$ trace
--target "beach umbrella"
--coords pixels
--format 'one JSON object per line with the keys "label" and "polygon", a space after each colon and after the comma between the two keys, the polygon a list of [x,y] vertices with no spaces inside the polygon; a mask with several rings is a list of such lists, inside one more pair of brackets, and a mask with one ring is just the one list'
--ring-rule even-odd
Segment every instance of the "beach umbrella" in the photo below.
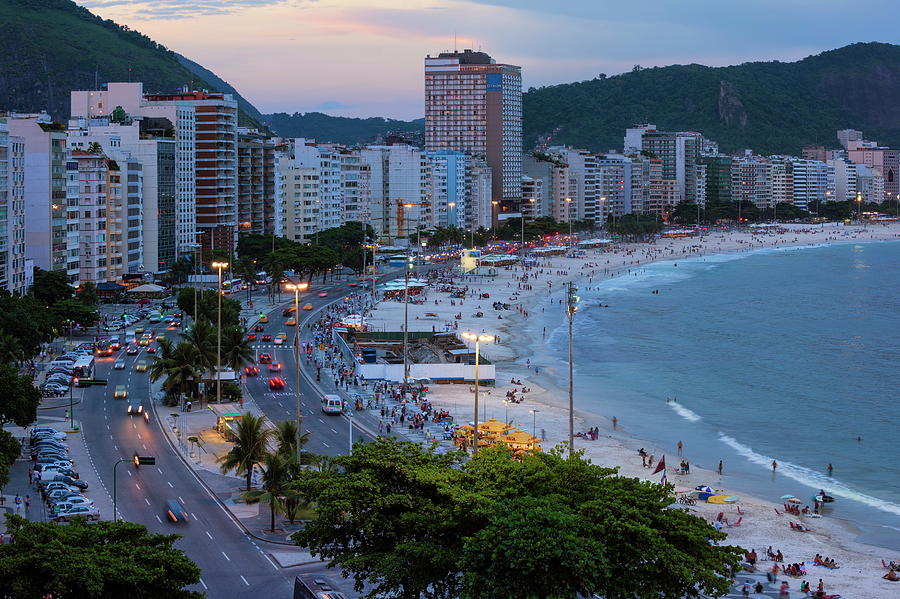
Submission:
{"label": "beach umbrella", "polygon": [[804,502],[803,501],[795,497],[787,500],[788,503],[797,504],[801,504]]}
{"label": "beach umbrella", "polygon": [[693,491],[693,489],[682,487],[675,490],[676,495],[677,494],[689,493]]}
{"label": "beach umbrella", "polygon": [[780,499],[785,500],[791,499],[795,498],[795,496],[790,494],[784,494],[786,495],[782,495]]}

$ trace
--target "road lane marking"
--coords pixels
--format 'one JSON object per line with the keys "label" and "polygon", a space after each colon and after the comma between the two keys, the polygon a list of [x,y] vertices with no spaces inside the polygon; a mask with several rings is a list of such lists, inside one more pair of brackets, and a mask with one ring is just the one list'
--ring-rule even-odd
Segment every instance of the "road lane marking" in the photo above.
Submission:
{"label": "road lane marking", "polygon": [[181,496],[178,496],[178,498],[180,502],[180,503],[184,504],[184,501]]}
{"label": "road lane marking", "polygon": [[213,539],[212,535],[207,531],[205,531],[205,533],[211,541]]}
{"label": "road lane marking", "polygon": [[150,506],[151,505],[148,499],[145,497],[144,499],[148,506]]}
{"label": "road lane marking", "polygon": [[161,469],[157,467],[158,472],[161,474],[162,474],[162,473]]}
{"label": "road lane marking", "polygon": [[191,513],[191,515],[194,519],[195,521],[198,520],[198,519],[194,513]]}
{"label": "road lane marking", "polygon": [[205,582],[204,582],[202,578],[200,578],[200,582],[204,589],[204,590],[208,590],[208,587]]}
{"label": "road lane marking", "polygon": [[270,557],[261,550],[265,558],[266,558],[276,571],[279,569],[278,567]]}
{"label": "road lane marking", "polygon": [[243,575],[240,576],[240,577],[247,586],[250,586],[249,582],[245,579]]}
{"label": "road lane marking", "polygon": [[222,555],[230,562],[231,561],[230,559],[224,551],[221,551]]}
{"label": "road lane marking", "polygon": [[146,444],[142,444],[143,449],[147,450],[145,449],[147,449]]}
{"label": "road lane marking", "polygon": [[156,517],[159,523],[162,523],[162,521],[159,515],[156,515]]}
{"label": "road lane marking", "polygon": [[127,473],[128,471],[129,476],[133,476],[130,470],[126,470]]}
{"label": "road lane marking", "polygon": [[137,483],[135,483],[136,488],[139,490],[141,489],[139,484]]}
{"label": "road lane marking", "polygon": [[174,488],[174,486],[170,483],[172,482],[167,481],[167,485],[168,484],[170,488]]}
{"label": "road lane marking", "polygon": [[332,428],[333,429],[331,429],[333,433],[338,434],[336,430]]}
{"label": "road lane marking", "polygon": [[322,444],[326,447],[331,447],[328,444],[323,442]]}
{"label": "road lane marking", "polygon": [[142,437],[140,433],[137,434],[137,435],[139,439],[142,439]]}

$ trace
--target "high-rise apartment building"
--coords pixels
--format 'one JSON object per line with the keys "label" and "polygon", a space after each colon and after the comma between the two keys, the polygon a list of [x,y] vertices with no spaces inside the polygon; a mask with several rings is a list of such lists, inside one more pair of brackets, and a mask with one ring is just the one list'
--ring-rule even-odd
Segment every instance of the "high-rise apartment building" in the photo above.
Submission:
{"label": "high-rise apartment building", "polygon": [[706,168],[706,203],[728,204],[732,202],[731,181],[732,158],[728,156],[706,156],[701,159]]}
{"label": "high-rise apartment building", "polygon": [[521,67],[496,63],[488,54],[467,49],[460,52],[445,52],[425,58],[425,146],[428,151],[455,150],[471,154],[486,161],[493,173],[492,188],[493,197],[503,211],[517,211],[521,202],[522,146]]}
{"label": "high-rise apartment building", "polygon": [[368,146],[360,150],[361,161],[370,168],[369,192],[370,196],[370,222],[380,239],[394,239],[412,234],[418,227],[433,223],[431,195],[432,188],[431,177],[432,164],[425,152],[417,148],[404,144]]}
{"label": "high-rise apartment building", "polygon": [[26,291],[25,236],[25,202],[24,197],[25,175],[25,155],[24,140],[20,137],[10,136],[6,117],[0,117],[0,289],[5,290],[14,295],[23,295]]}
{"label": "high-rise apartment building", "polygon": [[879,202],[887,201],[896,202],[900,196],[900,150],[893,149],[878,145],[876,141],[852,140],[848,143],[847,157],[850,161],[871,168],[875,174],[883,178],[884,188],[883,197],[879,200],[871,200]]}
{"label": "high-rise apartment building", "polygon": [[195,243],[199,243],[205,252],[214,248],[230,250],[235,246],[238,222],[237,131],[237,103],[231,95],[183,90],[172,94],[144,94],[142,83],[107,83],[100,90],[76,91],[71,92],[71,116],[76,117],[97,117],[108,116],[119,108],[132,117],[166,119],[176,134],[176,255],[181,256],[193,254]]}
{"label": "high-rise apartment building", "polygon": [[237,145],[238,157],[238,215],[239,231],[269,235],[275,232],[276,212],[276,186],[275,164],[276,142],[270,136],[260,133],[257,129],[239,128]]}
{"label": "high-rise apartment building", "polygon": [[698,168],[702,151],[714,152],[714,143],[704,139],[700,133],[692,132],[660,132],[651,124],[642,124],[626,130],[624,145],[626,154],[634,154],[642,152],[661,161],[663,178],[668,181],[659,183],[658,188],[666,190],[662,198],[667,210],[682,201],[701,204],[705,203],[704,184],[698,181],[698,176],[703,176],[702,168]]}
{"label": "high-rise apartment building", "polygon": [[569,204],[563,208],[566,219],[591,221],[603,225],[603,204],[600,183],[600,164],[598,156],[586,150],[572,148],[565,146],[551,146],[547,151],[551,159],[567,166],[567,179],[568,186],[562,200]]}
{"label": "high-rise apartment building", "polygon": [[177,198],[176,132],[168,119],[153,117],[133,117],[123,111],[115,115],[91,118],[82,117],[69,120],[68,143],[70,149],[86,151],[96,143],[107,156],[123,162],[139,162],[142,167],[142,238],[143,254],[141,272],[158,273],[167,271],[176,259],[176,240]]}
{"label": "high-rise apartment building", "polygon": [[11,113],[7,119],[10,135],[21,138],[24,144],[24,180],[25,246],[26,260],[31,262],[34,267],[55,271],[67,271],[70,250],[67,246],[66,174],[66,127],[52,121],[47,114],[23,114]]}
{"label": "high-rise apartment building", "polygon": [[339,148],[341,191],[341,201],[340,206],[341,212],[340,223],[355,222],[368,223],[370,216],[370,167],[362,161],[359,151]]}

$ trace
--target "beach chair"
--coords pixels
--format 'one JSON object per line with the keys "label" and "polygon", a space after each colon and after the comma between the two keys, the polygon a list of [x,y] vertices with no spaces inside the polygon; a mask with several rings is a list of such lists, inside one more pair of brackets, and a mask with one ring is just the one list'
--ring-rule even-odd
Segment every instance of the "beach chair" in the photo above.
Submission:
{"label": "beach chair", "polygon": [[778,516],[780,516],[783,514],[776,509],[778,508],[773,508],[773,509]]}
{"label": "beach chair", "polygon": [[725,521],[724,512],[719,512],[717,517],[716,520],[720,522]]}
{"label": "beach chair", "polygon": [[744,515],[744,513],[739,505],[737,506],[736,507],[737,513],[740,515]]}
{"label": "beach chair", "polygon": [[727,520],[725,524],[729,527],[737,527],[741,526],[742,520],[742,515],[736,522],[732,523],[727,523]]}

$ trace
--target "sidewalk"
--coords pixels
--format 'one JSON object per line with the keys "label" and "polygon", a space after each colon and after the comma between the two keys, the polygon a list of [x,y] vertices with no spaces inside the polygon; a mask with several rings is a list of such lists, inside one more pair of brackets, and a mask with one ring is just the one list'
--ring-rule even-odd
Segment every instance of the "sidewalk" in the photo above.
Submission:
{"label": "sidewalk", "polygon": [[[68,419],[60,416],[41,416],[33,426],[51,426],[61,431],[68,432],[65,441],[69,448],[69,456],[80,479],[88,483],[88,488],[82,493],[94,503],[100,511],[101,520],[113,520],[113,505],[111,495],[101,480],[86,444],[84,436],[81,432],[72,432],[68,425]],[[48,521],[50,516],[49,508],[43,500],[37,487],[28,481],[28,471],[32,465],[27,440],[22,454],[10,470],[10,481],[3,490],[6,500],[0,508],[0,514],[16,513],[13,499],[17,493],[24,499],[28,494],[31,498],[31,509],[23,509],[17,513],[33,521]],[[6,429],[18,439],[27,438],[28,434],[27,430],[19,427],[10,427]],[[5,531],[5,517],[0,522],[0,531]],[[80,428],[80,422],[76,420],[75,424]]]}

